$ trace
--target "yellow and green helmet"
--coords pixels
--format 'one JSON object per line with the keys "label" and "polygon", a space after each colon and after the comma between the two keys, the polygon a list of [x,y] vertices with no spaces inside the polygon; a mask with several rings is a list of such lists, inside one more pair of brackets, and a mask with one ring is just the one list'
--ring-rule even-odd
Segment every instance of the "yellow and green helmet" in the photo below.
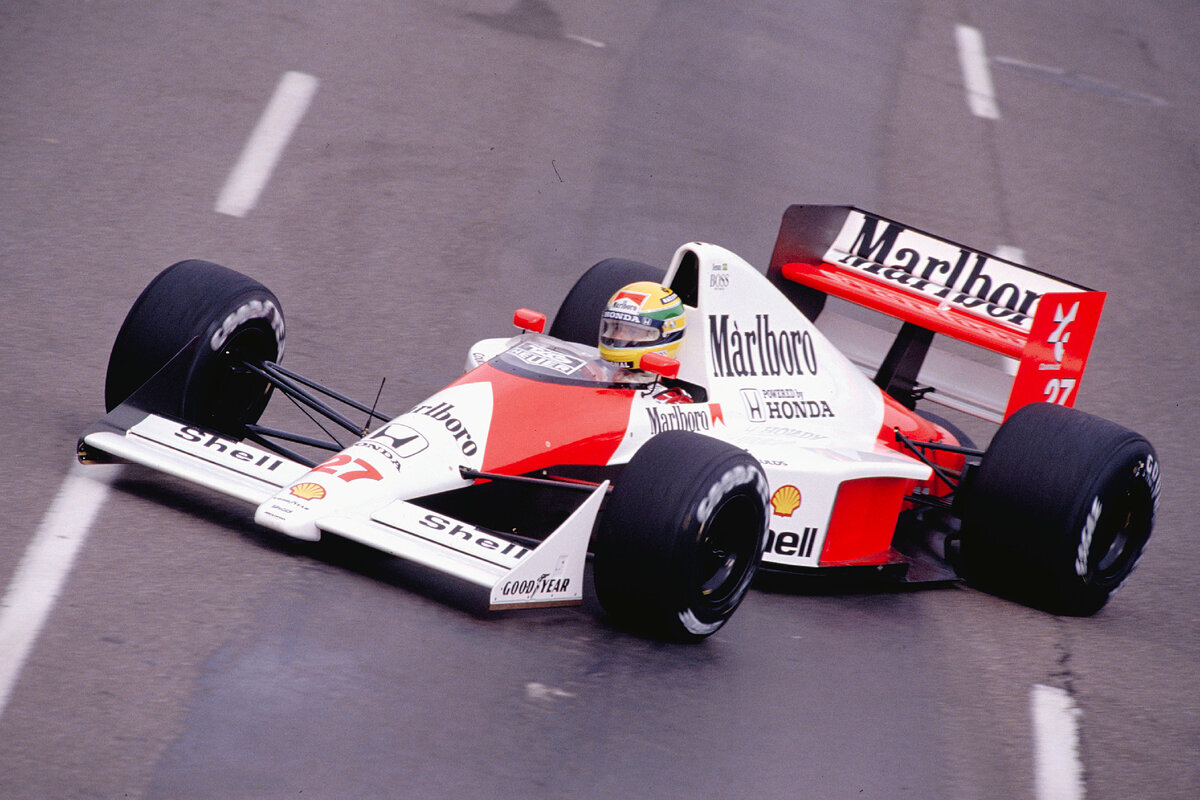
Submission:
{"label": "yellow and green helmet", "polygon": [[601,317],[599,344],[600,355],[606,360],[631,368],[639,368],[642,357],[648,353],[659,353],[673,358],[680,348],[686,325],[685,307],[676,293],[653,281],[639,281],[621,288],[610,298]]}

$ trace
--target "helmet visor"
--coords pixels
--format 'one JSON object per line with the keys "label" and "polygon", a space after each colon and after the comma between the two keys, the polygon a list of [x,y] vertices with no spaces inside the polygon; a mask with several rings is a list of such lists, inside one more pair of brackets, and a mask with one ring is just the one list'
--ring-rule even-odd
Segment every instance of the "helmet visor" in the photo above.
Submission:
{"label": "helmet visor", "polygon": [[619,348],[642,345],[658,341],[661,334],[657,327],[632,321],[609,318],[604,318],[601,324],[600,341],[607,346]]}

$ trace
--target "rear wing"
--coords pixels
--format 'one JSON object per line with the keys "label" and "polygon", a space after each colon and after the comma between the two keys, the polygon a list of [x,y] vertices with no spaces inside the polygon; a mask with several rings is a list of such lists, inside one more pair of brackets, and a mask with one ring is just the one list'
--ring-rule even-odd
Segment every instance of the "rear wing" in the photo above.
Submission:
{"label": "rear wing", "polygon": [[[786,210],[768,270],[768,278],[819,326],[825,334],[862,368],[875,371],[875,383],[910,408],[922,397],[998,423],[1025,404],[1041,401],[1073,406],[1102,310],[1105,294],[850,206],[791,206]],[[901,321],[898,331],[878,327],[859,314],[825,313],[828,295]],[[962,349],[931,348],[936,333],[997,355],[987,358],[963,356]],[[890,346],[878,347],[880,332],[894,337]]]}

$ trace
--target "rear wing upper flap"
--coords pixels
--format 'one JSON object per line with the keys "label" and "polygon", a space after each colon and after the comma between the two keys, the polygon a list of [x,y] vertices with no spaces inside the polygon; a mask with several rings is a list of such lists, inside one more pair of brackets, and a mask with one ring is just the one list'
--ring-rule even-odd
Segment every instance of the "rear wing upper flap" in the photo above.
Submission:
{"label": "rear wing upper flap", "polygon": [[[851,206],[792,206],[786,210],[768,269],[768,278],[862,367],[876,371],[875,382],[910,407],[922,396],[998,423],[1024,404],[1041,400],[1072,406],[1102,311],[1105,294]],[[886,352],[865,342],[862,322],[823,319],[827,295],[897,319],[903,323]],[[967,363],[958,355],[930,350],[936,333],[994,353],[990,368]],[[987,386],[979,386],[979,376],[986,376]]]}

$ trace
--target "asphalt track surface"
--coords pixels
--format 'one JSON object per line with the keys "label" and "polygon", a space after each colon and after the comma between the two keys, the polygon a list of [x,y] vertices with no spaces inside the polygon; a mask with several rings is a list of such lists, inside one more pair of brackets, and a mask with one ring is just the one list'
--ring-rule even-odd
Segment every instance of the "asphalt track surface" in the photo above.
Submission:
{"label": "asphalt track surface", "polygon": [[[0,429],[4,441],[0,589],[9,586],[36,533],[87,534],[0,712],[0,798],[599,797],[1027,798],[1042,796],[1034,697],[1047,686],[1074,707],[1078,748],[1049,743],[1050,765],[1081,772],[1066,796],[1192,798],[1200,785],[1200,499],[1196,364],[1200,235],[1200,18],[1192,1],[612,3],[481,0],[405,3],[62,2],[0,5]],[[1165,474],[1160,519],[1150,549],[1126,588],[1094,619],[1058,619],[962,587],[906,593],[753,592],[728,627],[697,648],[644,641],[607,625],[595,606],[489,617],[469,612],[437,585],[358,549],[295,545],[256,530],[245,507],[135,468],[118,468],[90,526],[70,486],[75,437],[100,414],[107,351],[129,303],[157,270],[184,257],[205,257],[257,276],[282,298],[289,323],[288,365],[366,398],[387,378],[383,406],[406,408],[455,377],[470,341],[506,332],[515,306],[553,310],[580,270],[613,254],[663,264],[683,241],[712,240],[764,266],[783,210],[790,202],[852,203],[983,248],[1020,247],[1029,263],[1110,293],[1078,406],[1142,431],[1157,446]],[[267,101],[288,70],[316,77],[316,91],[252,208],[238,217],[215,210],[219,193]],[[960,24],[981,32],[998,116],[978,116],[968,103],[955,35]],[[60,490],[68,507],[46,522]]]}

